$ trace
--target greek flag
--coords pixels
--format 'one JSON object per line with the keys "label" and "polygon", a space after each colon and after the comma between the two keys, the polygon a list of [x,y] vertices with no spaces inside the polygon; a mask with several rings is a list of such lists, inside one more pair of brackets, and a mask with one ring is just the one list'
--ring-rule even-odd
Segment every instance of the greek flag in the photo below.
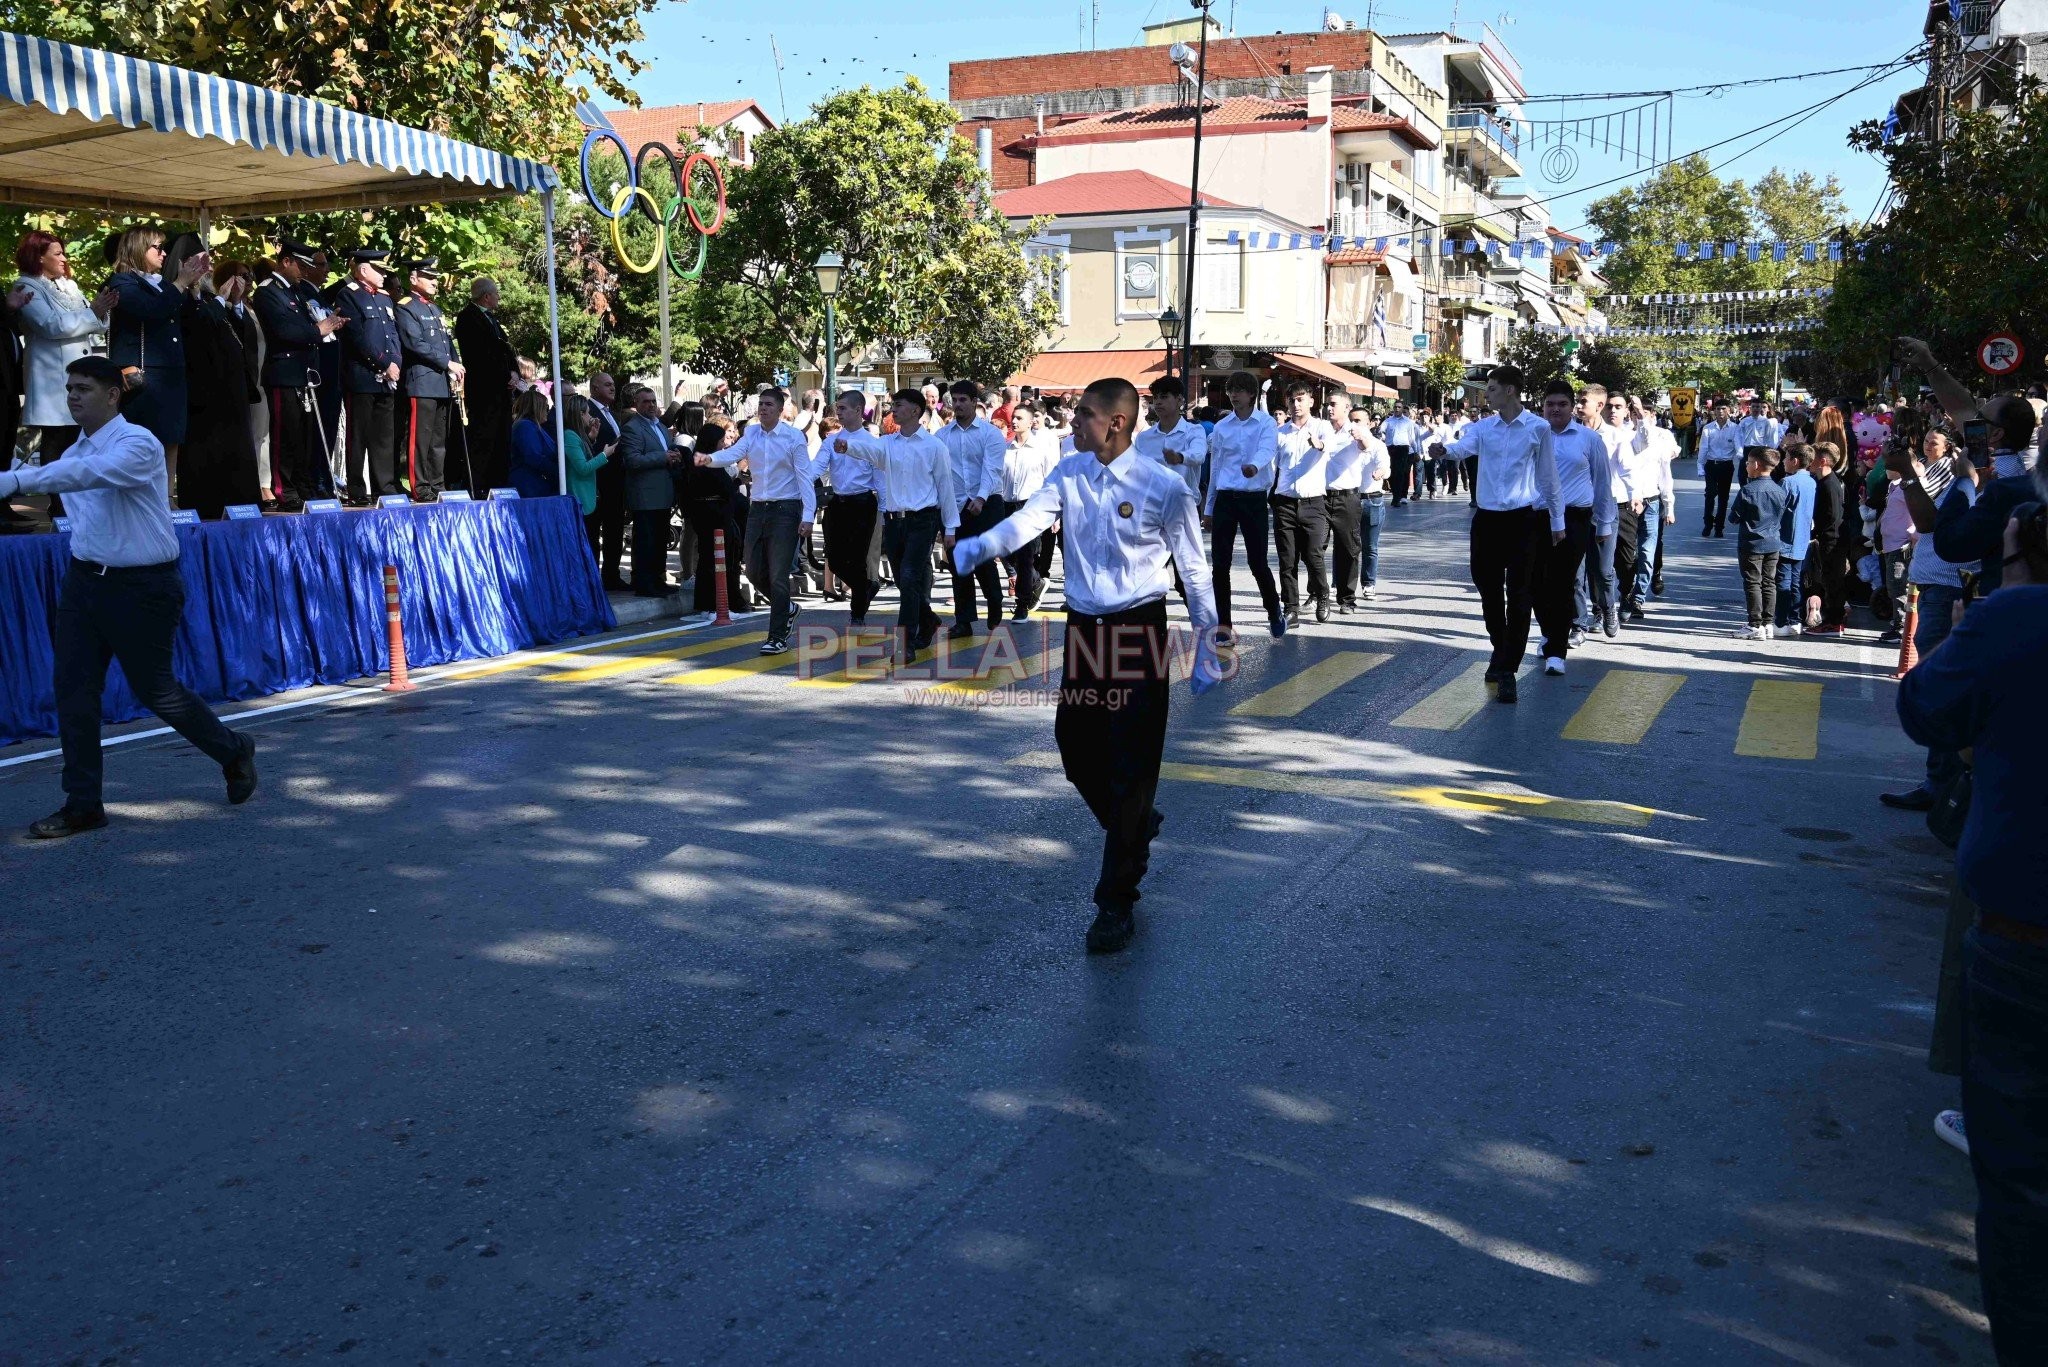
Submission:
{"label": "greek flag", "polygon": [[1385,348],[1387,344],[1387,316],[1386,295],[1384,289],[1376,292],[1371,322],[1378,348]]}

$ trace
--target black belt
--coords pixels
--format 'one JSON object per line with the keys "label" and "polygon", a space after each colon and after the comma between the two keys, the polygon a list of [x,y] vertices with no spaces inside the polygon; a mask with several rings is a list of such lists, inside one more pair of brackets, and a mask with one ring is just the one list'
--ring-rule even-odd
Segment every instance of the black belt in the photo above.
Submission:
{"label": "black belt", "polygon": [[790,498],[768,499],[754,498],[751,503],[757,508],[767,508],[788,505],[800,506],[803,501],[799,498]]}
{"label": "black belt", "polygon": [[1156,624],[1164,620],[1166,599],[1162,596],[1129,608],[1106,614],[1085,613],[1069,608],[1067,614],[1069,622],[1078,622],[1093,625]]}
{"label": "black belt", "polygon": [[929,505],[922,508],[900,511],[888,511],[883,514],[884,520],[893,521],[926,514],[936,514],[938,510],[936,505]]}
{"label": "black belt", "polygon": [[99,576],[153,573],[176,569],[179,563],[176,559],[151,565],[137,566],[111,566],[74,557],[72,561],[72,567],[84,573]]}
{"label": "black belt", "polygon": [[878,497],[876,493],[870,491],[866,492],[834,493],[828,495],[828,506],[835,506],[839,504],[859,501],[878,502]]}

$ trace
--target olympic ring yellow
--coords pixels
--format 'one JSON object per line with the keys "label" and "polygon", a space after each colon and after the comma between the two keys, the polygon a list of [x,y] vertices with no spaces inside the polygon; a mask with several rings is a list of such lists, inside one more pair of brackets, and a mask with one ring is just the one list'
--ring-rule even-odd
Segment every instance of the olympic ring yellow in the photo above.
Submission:
{"label": "olympic ring yellow", "polygon": [[[634,274],[648,274],[662,264],[665,255],[667,234],[666,225],[659,222],[660,207],[649,191],[637,184],[627,184],[619,187],[613,199],[610,231],[613,243],[623,268]],[[654,248],[644,264],[634,261],[626,248],[621,231],[625,206],[635,199],[644,199],[657,222],[657,238]]]}

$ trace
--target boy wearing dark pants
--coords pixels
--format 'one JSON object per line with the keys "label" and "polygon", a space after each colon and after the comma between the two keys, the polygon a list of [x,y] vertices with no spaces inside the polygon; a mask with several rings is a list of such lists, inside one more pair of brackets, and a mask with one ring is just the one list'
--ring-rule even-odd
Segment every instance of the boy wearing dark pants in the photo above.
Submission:
{"label": "boy wearing dark pants", "polygon": [[1780,531],[1788,499],[1783,486],[1769,478],[1773,453],[1763,448],[1751,448],[1746,455],[1747,479],[1732,501],[1728,519],[1738,527],[1738,550],[1745,595],[1747,626],[1735,633],[1739,638],[1766,639],[1772,638],[1777,586],[1778,563],[1785,547]]}

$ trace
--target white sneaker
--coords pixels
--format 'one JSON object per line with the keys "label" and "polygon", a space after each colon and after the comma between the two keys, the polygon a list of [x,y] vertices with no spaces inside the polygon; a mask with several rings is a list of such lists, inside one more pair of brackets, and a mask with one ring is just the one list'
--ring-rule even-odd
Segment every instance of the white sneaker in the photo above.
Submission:
{"label": "white sneaker", "polygon": [[1749,625],[1745,625],[1729,633],[1736,639],[1758,639],[1760,629]]}
{"label": "white sneaker", "polygon": [[1944,1110],[1935,1117],[1933,1127],[1937,1136],[1967,1156],[1969,1150],[1963,1114],[1957,1110]]}
{"label": "white sneaker", "polygon": [[1754,639],[1765,640],[1774,639],[1776,634],[1773,628],[1767,625],[1753,629]]}
{"label": "white sneaker", "polygon": [[1803,632],[1797,624],[1785,624],[1775,628],[1775,636],[1779,638],[1791,638],[1800,636]]}
{"label": "white sneaker", "polygon": [[1550,656],[1545,659],[1544,666],[1545,675],[1562,676],[1566,671],[1566,663],[1564,659],[1556,656]]}

